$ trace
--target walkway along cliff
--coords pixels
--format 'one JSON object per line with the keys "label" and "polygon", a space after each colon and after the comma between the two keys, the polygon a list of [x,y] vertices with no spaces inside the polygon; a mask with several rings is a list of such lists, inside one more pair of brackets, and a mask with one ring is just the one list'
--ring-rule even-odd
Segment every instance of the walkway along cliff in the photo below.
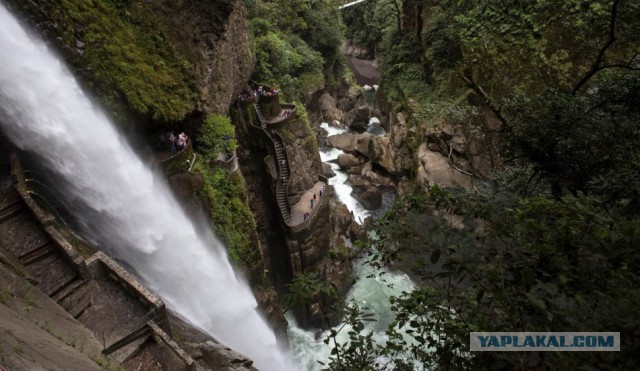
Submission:
{"label": "walkway along cliff", "polygon": [[[240,97],[231,111],[232,118],[236,126],[240,146],[238,150],[241,169],[246,178],[251,178],[250,183],[262,185],[262,189],[255,189],[252,193],[252,208],[259,225],[266,224],[271,237],[263,243],[265,263],[271,270],[275,285],[281,294],[288,293],[287,285],[296,277],[305,273],[317,274],[328,284],[334,287],[340,298],[349,288],[350,265],[346,257],[330,259],[329,252],[334,251],[334,257],[345,251],[345,244],[348,239],[354,239],[359,232],[359,228],[344,205],[339,204],[323,173],[315,137],[311,131],[304,110],[292,104],[280,104],[278,93],[249,92]],[[318,303],[312,303],[303,308],[296,308],[295,313],[301,325],[320,327],[327,326],[320,314]],[[321,299],[324,309],[338,298],[326,297]]]}
{"label": "walkway along cliff", "polygon": [[[101,252],[96,252],[68,229],[53,206],[54,201],[44,185],[31,177],[14,156],[11,162],[11,175],[16,188],[3,191],[0,200],[0,228],[3,238],[0,242],[0,262],[16,275],[25,279],[63,308],[78,323],[75,327],[90,330],[86,335],[75,334],[64,340],[82,352],[89,353],[91,359],[99,363],[120,363],[126,370],[159,365],[164,369],[191,370],[218,369],[227,367],[233,362],[250,369],[251,361],[239,355],[228,358],[233,352],[222,346],[210,346],[210,351],[218,347],[217,363],[206,360],[202,365],[195,361],[184,348],[176,343],[170,322],[171,315],[160,298],[149,290],[119,264]],[[55,317],[47,317],[46,312],[38,318],[44,318],[44,328],[50,333],[74,331],[69,323],[58,326]],[[32,305],[42,311],[53,311],[50,305],[31,298]],[[30,367],[37,368],[40,360],[34,356]],[[19,365],[22,361],[16,359],[4,365]],[[69,367],[61,364],[47,366],[62,369]],[[16,277],[13,285],[7,285],[9,291],[16,286]],[[7,295],[12,297],[19,294],[8,291]],[[8,306],[8,298],[2,302]],[[192,348],[189,353],[197,354]],[[26,284],[19,290],[25,290]]]}

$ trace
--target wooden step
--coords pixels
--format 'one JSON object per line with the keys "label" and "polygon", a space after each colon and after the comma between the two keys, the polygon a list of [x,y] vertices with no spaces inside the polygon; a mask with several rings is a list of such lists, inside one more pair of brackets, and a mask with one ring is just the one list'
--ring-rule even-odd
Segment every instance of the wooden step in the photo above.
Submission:
{"label": "wooden step", "polygon": [[32,250],[26,253],[19,257],[22,264],[26,266],[32,264],[45,258],[56,252],[56,248],[52,241],[48,241]]}

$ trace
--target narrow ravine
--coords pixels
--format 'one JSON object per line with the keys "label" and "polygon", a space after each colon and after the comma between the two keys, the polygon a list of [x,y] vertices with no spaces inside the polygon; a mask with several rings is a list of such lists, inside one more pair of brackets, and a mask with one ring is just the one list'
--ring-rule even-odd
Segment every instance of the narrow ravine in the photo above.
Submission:
{"label": "narrow ravine", "polygon": [[[376,270],[360,260],[354,263],[354,274],[356,282],[346,296],[346,302],[355,302],[361,307],[368,307],[370,312],[375,313],[377,321],[368,323],[364,330],[366,332],[374,331],[374,341],[381,343],[385,340],[385,329],[393,319],[391,315],[389,297],[398,295],[404,291],[411,291],[415,285],[405,273],[383,269]],[[315,371],[320,370],[324,367],[317,361],[327,363],[331,354],[332,344],[327,345],[323,341],[330,334],[329,330],[321,333],[306,331],[297,326],[294,317],[290,315],[286,317],[289,322],[288,333],[293,355],[301,370],[308,371]],[[329,179],[329,184],[334,187],[337,197],[353,214],[355,219],[361,224],[372,212],[366,209],[351,195],[352,187],[345,183],[348,177],[347,173],[340,169],[339,165],[331,161],[336,159],[343,151],[333,148],[325,147],[320,149],[320,155],[323,162],[329,163],[336,175]],[[328,136],[341,134],[348,130],[322,123],[321,128],[325,130]],[[338,337],[338,341],[343,343],[348,340],[349,326],[345,326]],[[334,329],[340,329],[344,324],[338,324]]]}

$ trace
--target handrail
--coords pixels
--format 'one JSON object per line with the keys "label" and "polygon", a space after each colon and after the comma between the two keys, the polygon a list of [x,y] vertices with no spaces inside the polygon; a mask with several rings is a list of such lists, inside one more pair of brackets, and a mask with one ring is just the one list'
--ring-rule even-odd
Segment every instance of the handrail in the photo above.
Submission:
{"label": "handrail", "polygon": [[278,116],[275,118],[267,121],[266,123],[269,125],[276,125],[281,124],[286,122],[291,119],[290,118],[294,116],[297,110],[296,104],[284,103],[280,105],[283,108],[289,109],[291,112],[288,116],[281,118]]}
{"label": "handrail", "polygon": [[[309,218],[298,223],[293,223],[292,207],[289,198],[289,181],[291,177],[291,171],[289,158],[284,139],[280,134],[271,129],[271,135],[267,129],[267,124],[275,124],[284,122],[294,115],[297,107],[293,104],[283,104],[283,106],[292,107],[292,113],[284,119],[273,122],[265,120],[260,108],[259,103],[260,96],[258,95],[256,100],[253,104],[260,126],[251,123],[251,126],[263,132],[270,141],[277,161],[276,168],[278,172],[276,183],[276,201],[280,210],[281,217],[284,223],[295,230],[301,230],[306,228],[310,225],[311,221],[315,219],[317,211],[324,202],[320,201],[318,205],[312,212]],[[285,161],[286,169],[289,175],[285,182],[281,181],[283,176],[280,170],[281,160],[280,155]],[[282,210],[280,203],[281,198],[280,191],[284,189],[284,203],[287,210]],[[276,145],[276,140],[281,144],[282,154],[280,154]],[[326,177],[320,178],[319,179],[328,185],[328,181]],[[288,212],[288,218],[284,216]],[[305,227],[300,228],[301,225]]]}
{"label": "handrail", "polygon": [[192,141],[193,140],[189,139],[187,145],[182,149],[174,154],[170,157],[160,162],[160,165],[163,165],[178,157],[179,156],[185,151],[192,148]]}

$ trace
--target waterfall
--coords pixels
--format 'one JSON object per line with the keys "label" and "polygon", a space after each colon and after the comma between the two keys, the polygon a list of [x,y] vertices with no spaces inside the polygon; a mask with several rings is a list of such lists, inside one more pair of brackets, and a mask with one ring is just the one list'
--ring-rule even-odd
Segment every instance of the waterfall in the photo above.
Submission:
{"label": "waterfall", "polygon": [[276,337],[257,310],[257,305],[248,285],[234,274],[222,244],[207,228],[196,228],[173,197],[162,179],[157,179],[149,168],[140,160],[98,107],[84,94],[72,75],[59,59],[40,41],[30,35],[1,3],[0,6],[0,127],[17,147],[35,154],[43,165],[55,174],[82,221],[84,232],[112,255],[128,264],[144,282],[162,297],[170,308],[226,345],[254,360],[256,367],[265,370],[289,370],[288,356],[278,348]]}

